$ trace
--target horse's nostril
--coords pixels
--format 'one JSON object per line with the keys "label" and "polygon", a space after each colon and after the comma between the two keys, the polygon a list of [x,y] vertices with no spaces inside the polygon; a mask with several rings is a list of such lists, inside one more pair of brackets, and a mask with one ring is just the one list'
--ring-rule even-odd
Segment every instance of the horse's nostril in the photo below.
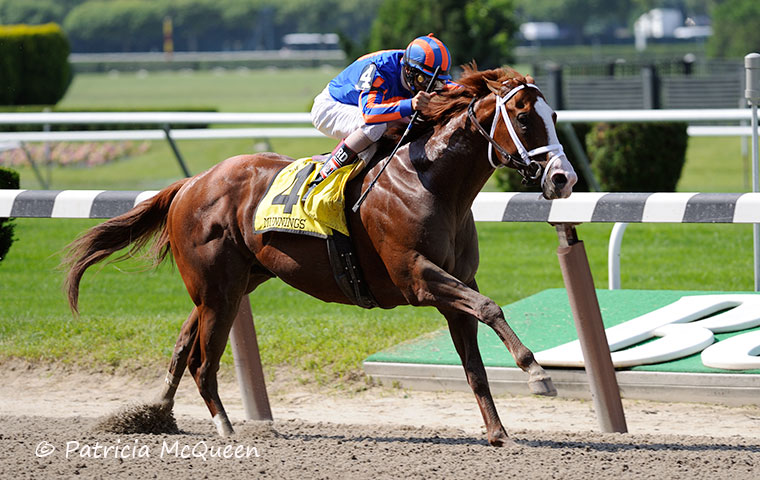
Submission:
{"label": "horse's nostril", "polygon": [[556,188],[561,189],[566,185],[568,181],[566,175],[563,173],[557,173],[552,176],[552,180]]}

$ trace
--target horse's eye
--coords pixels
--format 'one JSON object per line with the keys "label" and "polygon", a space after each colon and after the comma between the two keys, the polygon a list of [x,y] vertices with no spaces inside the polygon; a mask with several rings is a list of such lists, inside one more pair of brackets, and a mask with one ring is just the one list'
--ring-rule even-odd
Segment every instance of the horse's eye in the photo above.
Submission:
{"label": "horse's eye", "polygon": [[529,118],[527,113],[520,113],[516,117],[521,126],[526,127],[527,127]]}

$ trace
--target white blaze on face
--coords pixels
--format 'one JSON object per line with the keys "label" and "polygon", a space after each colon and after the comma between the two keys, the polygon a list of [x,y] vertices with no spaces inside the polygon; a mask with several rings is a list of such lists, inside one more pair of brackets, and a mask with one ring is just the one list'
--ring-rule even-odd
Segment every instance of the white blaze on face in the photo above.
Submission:
{"label": "white blaze on face", "polygon": [[539,96],[534,105],[534,109],[539,115],[543,119],[547,133],[548,141],[549,145],[560,144],[554,125],[553,118],[553,110],[543,98]]}
{"label": "white blaze on face", "polygon": [[[562,199],[570,195],[573,186],[577,180],[577,175],[572,166],[563,152],[558,154],[553,151],[548,153],[549,157],[544,173],[544,178],[542,178],[542,187],[546,180],[552,181],[554,175],[561,174],[566,177],[567,182],[558,193]],[[534,105],[535,110],[543,120],[546,129],[548,142],[549,145],[560,145],[553,119],[553,110],[543,98],[539,96]]]}

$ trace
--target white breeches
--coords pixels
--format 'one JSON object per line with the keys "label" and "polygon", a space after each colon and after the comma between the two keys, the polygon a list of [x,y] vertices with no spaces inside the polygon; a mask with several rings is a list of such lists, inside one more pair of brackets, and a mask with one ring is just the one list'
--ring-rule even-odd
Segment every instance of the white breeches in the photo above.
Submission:
{"label": "white breeches", "polygon": [[366,136],[373,142],[379,140],[387,128],[387,123],[373,124],[365,124],[360,106],[340,103],[329,94],[329,86],[325,88],[314,100],[311,112],[312,123],[319,131],[328,136],[340,140],[346,138],[357,129],[361,129]]}

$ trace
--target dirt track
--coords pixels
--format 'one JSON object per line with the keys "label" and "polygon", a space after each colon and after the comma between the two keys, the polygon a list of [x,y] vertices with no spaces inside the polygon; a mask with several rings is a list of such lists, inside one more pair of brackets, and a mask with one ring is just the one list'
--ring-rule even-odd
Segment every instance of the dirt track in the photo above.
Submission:
{"label": "dirt track", "polygon": [[[84,418],[2,417],[0,443],[3,454],[1,469],[5,478],[205,478],[323,478],[472,478],[501,475],[511,478],[553,478],[570,479],[609,478],[710,478],[757,479],[760,466],[760,445],[742,438],[712,439],[704,437],[570,433],[531,431],[513,432],[516,446],[503,449],[489,447],[481,436],[450,430],[282,421],[270,425],[237,424],[238,433],[231,440],[216,437],[208,422],[194,420],[181,422],[185,433],[178,435],[118,435],[89,433],[93,420]],[[37,457],[51,448],[56,450],[44,457]]]}
{"label": "dirt track", "polygon": [[487,446],[472,394],[411,392],[373,387],[360,392],[338,393],[272,385],[270,393],[275,419],[274,425],[241,421],[240,403],[232,381],[222,388],[237,434],[226,440],[217,436],[193,386],[187,381],[177,398],[177,420],[181,435],[120,435],[93,432],[99,416],[153,393],[161,381],[112,376],[17,369],[4,372],[0,378],[0,470],[2,478],[172,478],[334,478],[474,478],[497,475],[530,479],[556,478],[560,479],[637,478],[677,479],[713,478],[760,479],[760,408],[624,401],[630,434],[600,434],[589,402],[525,397],[499,397],[496,401],[515,446],[499,449]]}

